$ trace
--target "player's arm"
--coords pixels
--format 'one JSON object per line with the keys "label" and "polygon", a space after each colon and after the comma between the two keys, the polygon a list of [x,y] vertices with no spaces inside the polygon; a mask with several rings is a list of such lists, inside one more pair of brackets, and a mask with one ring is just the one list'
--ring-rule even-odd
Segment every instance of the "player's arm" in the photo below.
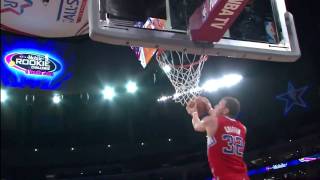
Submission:
{"label": "player's arm", "polygon": [[[210,103],[208,99],[204,98],[206,99],[202,99],[206,102],[208,110],[208,112],[209,116],[205,116],[201,121],[197,112],[197,106],[194,99],[190,100],[188,103],[186,108],[188,113],[192,116],[192,122],[194,130],[199,132],[203,132],[208,131],[209,128],[210,130],[210,119],[211,119],[209,110],[212,111],[214,111],[213,110]],[[196,97],[199,98],[203,98],[201,97]]]}
{"label": "player's arm", "polygon": [[197,112],[196,111],[192,113],[192,124],[195,131],[201,132],[205,132],[206,130],[204,123],[201,121],[199,117]]}
{"label": "player's arm", "polygon": [[206,130],[203,123],[201,121],[198,114],[197,109],[197,105],[195,101],[195,99],[191,99],[187,104],[186,109],[188,113],[189,114],[190,114],[192,118],[192,123],[194,130],[200,132],[204,132]]}
{"label": "player's arm", "polygon": [[206,132],[208,133],[212,131],[211,128],[212,130],[212,125],[213,125],[215,124],[210,121],[215,120],[210,116],[206,116],[200,120],[200,119],[197,112],[194,112],[192,115],[192,123],[195,131],[200,132]]}

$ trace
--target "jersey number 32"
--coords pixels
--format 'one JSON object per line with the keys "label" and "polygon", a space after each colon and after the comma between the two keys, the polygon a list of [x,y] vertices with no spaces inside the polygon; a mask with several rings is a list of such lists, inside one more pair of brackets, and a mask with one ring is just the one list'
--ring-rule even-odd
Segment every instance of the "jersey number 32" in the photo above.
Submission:
{"label": "jersey number 32", "polygon": [[243,155],[244,147],[244,143],[243,138],[239,136],[235,136],[228,134],[223,134],[222,137],[223,140],[227,141],[227,147],[223,147],[222,151],[223,151],[224,154],[232,155],[236,155],[242,157]]}

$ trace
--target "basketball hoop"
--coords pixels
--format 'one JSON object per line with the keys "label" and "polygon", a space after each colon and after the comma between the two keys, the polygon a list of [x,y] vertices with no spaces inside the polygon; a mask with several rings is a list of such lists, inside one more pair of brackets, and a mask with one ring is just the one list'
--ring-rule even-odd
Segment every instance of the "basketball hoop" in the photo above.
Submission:
{"label": "basketball hoop", "polygon": [[201,73],[204,63],[208,57],[207,55],[194,55],[188,54],[184,51],[182,52],[169,50],[163,51],[165,50],[158,50],[156,58],[160,66],[166,74],[175,89],[175,94],[172,96],[166,98],[171,99],[175,101],[184,105],[191,99],[196,96],[200,95],[200,89],[199,84]]}

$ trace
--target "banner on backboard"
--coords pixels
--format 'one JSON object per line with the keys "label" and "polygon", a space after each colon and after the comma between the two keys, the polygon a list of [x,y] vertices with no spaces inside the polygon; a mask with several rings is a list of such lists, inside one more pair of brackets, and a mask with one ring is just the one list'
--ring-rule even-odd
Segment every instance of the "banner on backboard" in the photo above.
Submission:
{"label": "banner on backboard", "polygon": [[198,8],[197,8],[189,20],[189,25],[191,36],[193,41],[217,42],[223,37],[223,36],[227,30],[233,23],[242,11],[249,1],[250,0],[207,0]]}

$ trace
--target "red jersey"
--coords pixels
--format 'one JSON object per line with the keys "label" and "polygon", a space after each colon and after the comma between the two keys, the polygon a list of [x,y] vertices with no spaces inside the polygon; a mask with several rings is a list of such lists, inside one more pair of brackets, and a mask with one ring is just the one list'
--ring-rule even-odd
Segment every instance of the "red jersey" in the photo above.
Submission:
{"label": "red jersey", "polygon": [[218,119],[218,127],[216,133],[213,137],[208,136],[207,141],[207,147],[208,159],[212,174],[216,179],[223,180],[245,180],[249,179],[247,175],[247,169],[246,165],[243,160],[243,154],[245,146],[246,128],[242,123],[238,121],[225,116],[219,116]]}

